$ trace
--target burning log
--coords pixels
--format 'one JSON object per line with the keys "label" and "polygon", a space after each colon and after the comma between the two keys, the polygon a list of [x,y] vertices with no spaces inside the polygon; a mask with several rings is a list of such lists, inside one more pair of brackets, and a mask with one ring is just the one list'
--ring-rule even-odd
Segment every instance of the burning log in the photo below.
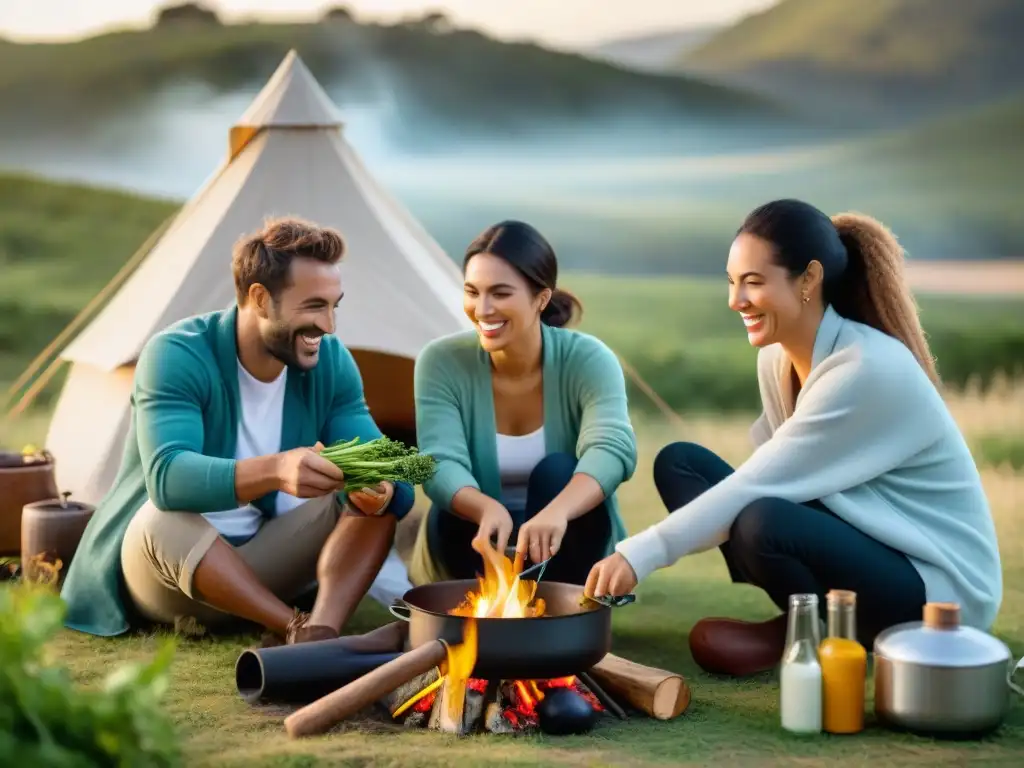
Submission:
{"label": "burning log", "polygon": [[428,722],[428,728],[461,736],[469,735],[477,730],[483,716],[486,691],[489,687],[485,681],[475,680],[467,682],[463,689],[463,698],[461,702],[455,698],[458,694],[459,685],[449,686],[446,678],[435,700]]}
{"label": "burning log", "polygon": [[488,704],[486,708],[484,726],[486,731],[496,734],[511,734],[516,732],[516,728],[510,720],[506,718],[502,704],[498,699]]}
{"label": "burning log", "polygon": [[[477,679],[468,679],[460,719],[452,721],[447,713],[458,706],[452,699],[454,689],[442,684],[434,696],[426,726],[431,729],[463,736],[482,731],[495,734],[515,734],[532,732],[544,728],[543,702],[550,693],[565,689],[580,698],[591,720],[605,710],[595,695],[578,678],[572,677],[545,681],[512,681],[488,682]],[[429,698],[425,696],[419,700],[424,703]],[[554,729],[551,732],[569,732]]]}
{"label": "burning log", "polygon": [[463,642],[456,647],[448,647],[447,658],[447,665],[442,693],[435,706],[439,711],[439,719],[441,731],[463,734],[464,714],[470,677],[476,663],[477,653],[477,626],[475,621],[470,620],[465,623]]}
{"label": "burning log", "polygon": [[296,738],[323,733],[344,719],[379,700],[402,683],[425,673],[442,662],[446,653],[447,646],[442,641],[436,641],[410,651],[358,679],[298,710],[287,717],[284,724],[289,737]]}
{"label": "burning log", "polygon": [[[393,719],[397,719],[407,712],[413,715],[419,708],[415,706],[424,698],[431,695],[443,682],[439,668],[435,667],[430,670],[400,685],[388,694],[379,702]],[[426,706],[428,711],[433,702],[432,697]]]}

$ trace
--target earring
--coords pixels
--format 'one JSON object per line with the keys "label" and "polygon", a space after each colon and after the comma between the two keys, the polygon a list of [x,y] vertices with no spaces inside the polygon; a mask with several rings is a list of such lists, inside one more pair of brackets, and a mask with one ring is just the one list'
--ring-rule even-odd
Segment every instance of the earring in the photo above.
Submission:
{"label": "earring", "polygon": [[802,299],[803,303],[807,304],[810,300],[809,296],[805,293],[804,292]]}

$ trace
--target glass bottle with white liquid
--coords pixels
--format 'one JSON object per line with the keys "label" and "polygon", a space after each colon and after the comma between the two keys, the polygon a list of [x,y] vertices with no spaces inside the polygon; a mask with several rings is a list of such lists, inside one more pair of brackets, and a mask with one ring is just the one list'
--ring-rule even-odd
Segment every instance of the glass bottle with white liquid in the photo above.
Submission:
{"label": "glass bottle with white liquid", "polygon": [[784,729],[793,733],[804,734],[820,733],[822,728],[822,674],[818,656],[821,634],[817,594],[796,594],[790,596],[786,646],[780,670],[780,706],[781,724]]}

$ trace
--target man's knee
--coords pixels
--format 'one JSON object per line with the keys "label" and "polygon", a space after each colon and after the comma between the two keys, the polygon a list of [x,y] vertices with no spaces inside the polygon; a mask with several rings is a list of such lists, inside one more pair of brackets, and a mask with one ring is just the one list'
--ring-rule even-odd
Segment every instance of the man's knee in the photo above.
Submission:
{"label": "man's knee", "polygon": [[167,586],[173,586],[190,596],[192,573],[218,537],[217,531],[202,515],[190,513],[164,512],[147,500],[134,515],[126,530],[122,545],[121,557],[124,574],[127,581],[154,577]]}

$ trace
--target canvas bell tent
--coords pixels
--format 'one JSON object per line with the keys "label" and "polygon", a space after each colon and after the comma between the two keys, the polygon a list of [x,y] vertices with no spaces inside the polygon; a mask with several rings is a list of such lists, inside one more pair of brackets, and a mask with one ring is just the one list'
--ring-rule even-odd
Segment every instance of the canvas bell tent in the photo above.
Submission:
{"label": "canvas bell tent", "polygon": [[238,238],[260,227],[267,216],[296,215],[339,230],[347,242],[347,254],[341,265],[345,296],[337,313],[337,334],[353,353],[363,375],[368,404],[379,425],[386,433],[408,435],[414,427],[413,363],[423,346],[433,338],[470,327],[463,313],[459,269],[414,218],[372,178],[342,134],[343,124],[332,102],[293,50],[230,132],[228,157],[195,197],[187,202],[142,257],[138,265],[59,355],[70,368],[51,421],[46,446],[55,455],[58,487],[72,491],[79,500],[96,503],[110,486],[120,463],[130,418],[130,394],[135,363],[148,338],[184,317],[229,307],[236,301],[230,267],[231,249]]}

